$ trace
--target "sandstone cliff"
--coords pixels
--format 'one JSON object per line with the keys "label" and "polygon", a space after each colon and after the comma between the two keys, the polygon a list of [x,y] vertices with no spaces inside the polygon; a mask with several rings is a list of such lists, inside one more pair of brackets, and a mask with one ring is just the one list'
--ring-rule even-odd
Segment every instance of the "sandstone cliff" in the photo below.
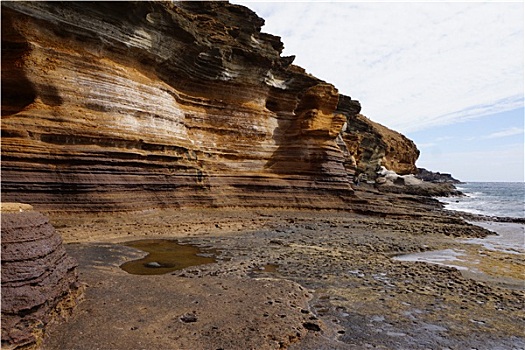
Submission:
{"label": "sandstone cliff", "polygon": [[337,208],[347,207],[353,193],[350,183],[355,169],[365,171],[381,164],[400,173],[413,172],[417,149],[405,139],[378,126],[366,126],[359,114],[360,103],[339,93],[335,87],[312,76],[292,63],[294,57],[281,57],[283,44],[278,37],[260,32],[264,21],[248,8],[223,2],[2,2],[2,193],[5,200],[27,202],[42,210],[141,210],[145,208],[193,206],[259,206]]}
{"label": "sandstone cliff", "polygon": [[28,202],[47,210],[129,210],[155,207],[195,205],[217,206],[240,205],[310,206],[318,207],[339,206],[352,192],[344,165],[344,157],[335,140],[348,115],[360,111],[358,102],[344,115],[336,113],[340,95],[333,86],[307,74],[301,68],[291,65],[293,57],[280,57],[283,45],[278,37],[259,32],[264,21],[247,8],[226,3],[200,2],[161,3],[157,2],[65,2],[3,2],[2,21],[2,191],[5,199]]}
{"label": "sandstone cliff", "polygon": [[349,152],[353,155],[357,172],[366,174],[369,179],[376,179],[378,169],[382,166],[393,171],[400,175],[414,174],[418,172],[415,165],[416,161],[419,156],[419,151],[413,141],[407,138],[403,135],[371,120],[360,114],[349,115],[346,131],[343,135],[343,139],[348,147]]}

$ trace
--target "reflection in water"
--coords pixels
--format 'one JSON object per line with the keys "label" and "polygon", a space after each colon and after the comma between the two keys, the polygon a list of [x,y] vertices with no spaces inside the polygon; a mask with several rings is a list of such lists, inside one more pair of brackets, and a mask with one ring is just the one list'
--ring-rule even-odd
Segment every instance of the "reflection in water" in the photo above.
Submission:
{"label": "reflection in water", "polygon": [[439,250],[395,256],[393,260],[409,262],[424,262],[457,268],[459,270],[467,270],[468,268],[460,264],[464,262],[465,250],[444,249],[446,250]]}
{"label": "reflection in water", "polygon": [[275,264],[267,264],[262,267],[262,271],[270,273],[274,273],[278,272],[279,265]]}
{"label": "reflection in water", "polygon": [[142,250],[149,253],[144,258],[124,263],[120,267],[125,271],[131,274],[144,275],[156,275],[163,274],[189,267],[217,262],[215,257],[218,252],[214,249],[204,249],[188,244],[179,244],[176,240],[158,239],[148,239],[146,240],[141,240],[124,243],[124,245],[130,247]]}

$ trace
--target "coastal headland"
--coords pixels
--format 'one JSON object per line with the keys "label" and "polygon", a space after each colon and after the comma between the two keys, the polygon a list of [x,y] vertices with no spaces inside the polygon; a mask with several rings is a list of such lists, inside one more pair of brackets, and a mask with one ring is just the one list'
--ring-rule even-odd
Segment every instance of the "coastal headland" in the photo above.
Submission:
{"label": "coastal headland", "polygon": [[[446,174],[427,173],[415,167],[420,152],[410,139],[361,115],[360,103],[293,64],[294,56],[281,56],[284,45],[278,37],[260,31],[265,21],[246,7],[220,2],[3,2],[2,10],[2,201],[13,202],[2,210],[2,349],[85,349],[525,349],[523,254],[492,250],[466,239],[481,239],[495,233],[469,222],[483,218],[446,211],[432,196],[459,195]],[[448,250],[461,264],[400,261],[401,255]],[[173,245],[184,251],[184,268],[177,269],[178,261],[167,260]],[[124,270],[121,266],[144,258],[139,269]],[[146,239],[153,253],[133,248]],[[152,274],[129,273],[146,270]]]}

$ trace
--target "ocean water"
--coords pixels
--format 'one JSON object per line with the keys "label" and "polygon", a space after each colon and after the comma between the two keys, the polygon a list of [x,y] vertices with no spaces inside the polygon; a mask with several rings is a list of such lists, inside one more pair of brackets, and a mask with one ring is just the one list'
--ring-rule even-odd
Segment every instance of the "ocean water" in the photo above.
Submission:
{"label": "ocean water", "polygon": [[461,197],[441,197],[437,199],[446,204],[446,209],[483,215],[520,218],[525,218],[525,182],[472,182],[470,183],[464,183],[456,185],[457,189],[463,192],[467,196]]}
{"label": "ocean water", "polygon": [[[463,239],[458,242],[467,244],[463,249],[458,247],[449,249],[411,254],[394,257],[394,260],[405,261],[418,261],[447,266],[479,275],[483,278],[487,277],[485,270],[490,271],[499,271],[496,275],[504,279],[503,282],[514,288],[523,289],[525,285],[523,273],[518,276],[509,276],[507,271],[513,271],[513,260],[500,259],[497,266],[493,266],[494,262],[490,260],[490,254],[482,253],[484,249],[506,254],[525,256],[525,224],[518,223],[483,221],[484,222],[470,222],[495,233],[484,238],[477,238]],[[525,218],[525,183],[483,183],[479,182],[459,184],[455,186],[467,196],[461,197],[442,197],[437,199],[446,204],[447,209],[490,216],[521,218]],[[468,249],[471,245],[477,246],[480,248]]]}

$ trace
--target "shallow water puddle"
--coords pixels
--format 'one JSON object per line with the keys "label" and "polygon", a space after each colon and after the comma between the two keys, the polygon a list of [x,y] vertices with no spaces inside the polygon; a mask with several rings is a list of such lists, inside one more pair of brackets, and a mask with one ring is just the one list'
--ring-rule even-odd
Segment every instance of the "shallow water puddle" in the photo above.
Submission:
{"label": "shallow water puddle", "polygon": [[488,236],[485,238],[473,238],[464,240],[465,243],[482,245],[486,249],[494,251],[498,251],[511,254],[525,254],[525,225],[518,223],[481,222],[469,222],[471,223],[496,233],[496,235]]}
{"label": "shallow water puddle", "polygon": [[411,262],[423,262],[452,267],[461,271],[465,276],[486,281],[493,281],[511,288],[523,289],[525,285],[525,247],[523,243],[525,232],[524,224],[494,223],[488,223],[474,223],[491,230],[499,234],[482,238],[474,238],[459,240],[463,244],[462,249],[449,249],[432,251],[396,256],[392,260]]}
{"label": "shallow water puddle", "polygon": [[273,273],[279,272],[278,271],[279,265],[275,264],[267,264],[263,266],[261,270],[264,272]]}
{"label": "shallow water puddle", "polygon": [[393,260],[414,262],[418,261],[453,267],[463,271],[469,270],[474,273],[489,272],[489,270],[493,270],[505,276],[523,278],[523,273],[516,270],[520,267],[514,266],[518,262],[522,262],[525,251],[525,225],[514,223],[482,222],[469,222],[473,224],[480,226],[496,233],[496,235],[488,236],[484,238],[473,238],[460,240],[459,242],[467,244],[461,249],[449,249],[423,252],[397,256]]}
{"label": "shallow water puddle", "polygon": [[215,258],[218,252],[216,249],[203,249],[193,245],[187,244],[179,244],[176,240],[160,239],[148,239],[122,243],[126,246],[142,250],[148,253],[144,258],[127,262],[120,266],[123,270],[131,274],[144,275],[155,275],[164,274],[189,267],[218,262]]}
{"label": "shallow water puddle", "polygon": [[465,255],[465,251],[459,251],[452,249],[446,249],[444,250],[440,250],[396,256],[393,260],[409,262],[424,262],[447,266],[456,268],[459,270],[466,270],[469,268],[460,264],[465,261],[464,257]]}

